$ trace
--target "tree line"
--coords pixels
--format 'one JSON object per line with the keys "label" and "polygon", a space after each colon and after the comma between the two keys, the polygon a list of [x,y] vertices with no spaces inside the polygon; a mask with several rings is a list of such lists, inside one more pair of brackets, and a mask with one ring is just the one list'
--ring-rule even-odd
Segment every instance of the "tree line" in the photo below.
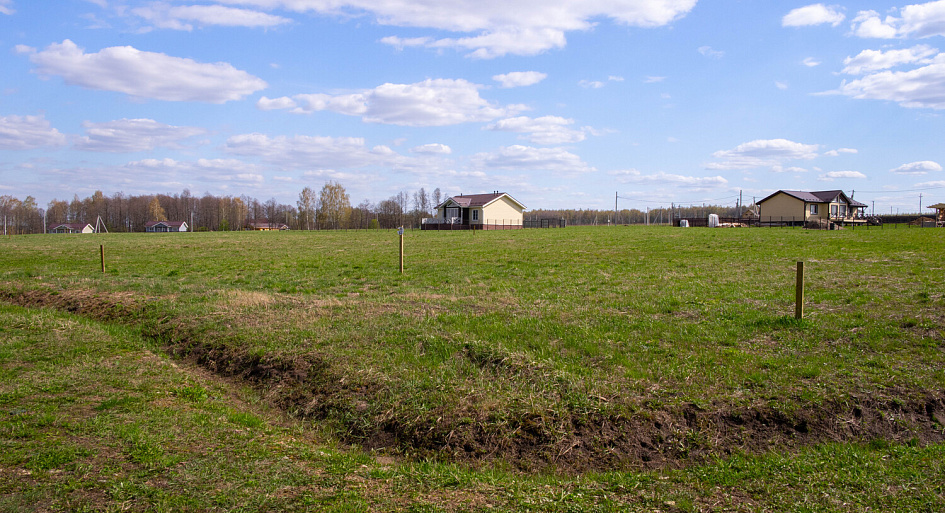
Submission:
{"label": "tree line", "polygon": [[741,209],[737,207],[721,206],[681,206],[673,205],[669,207],[656,208],[645,211],[634,209],[621,209],[615,214],[615,210],[581,209],[542,209],[529,211],[525,216],[527,220],[550,219],[564,220],[567,225],[599,225],[620,224],[671,224],[673,219],[684,218],[704,218],[711,214],[716,214],[722,217],[740,217],[738,212],[751,209],[752,207]]}
{"label": "tree line", "polygon": [[148,221],[168,221],[185,222],[195,231],[231,231],[248,229],[252,223],[266,223],[291,229],[313,230],[318,229],[353,229],[409,227],[419,227],[423,218],[433,216],[436,205],[446,199],[437,187],[430,194],[423,187],[412,193],[403,191],[376,204],[366,199],[356,206],[351,205],[349,195],[340,183],[328,182],[318,191],[306,186],[301,192],[295,205],[280,203],[274,198],[264,201],[248,196],[218,196],[207,193],[197,197],[185,188],[181,194],[128,195],[120,191],[108,196],[98,190],[85,199],[75,195],[71,201],[53,199],[43,209],[31,195],[22,200],[8,195],[0,196],[0,220],[4,235],[43,233],[59,224],[68,223],[102,225],[110,232],[143,232]]}
{"label": "tree line", "polygon": [[[264,201],[244,195],[238,196],[192,195],[188,188],[179,194],[127,195],[119,191],[109,196],[97,191],[82,200],[77,194],[69,201],[54,199],[43,209],[31,195],[22,200],[6,195],[0,197],[0,212],[3,234],[43,233],[61,223],[91,224],[94,228],[100,221],[109,232],[143,232],[148,221],[184,221],[195,231],[231,231],[248,229],[251,223],[264,223],[299,230],[394,228],[401,226],[419,228],[424,218],[435,215],[435,207],[446,199],[438,187],[428,193],[424,187],[412,193],[403,191],[377,203],[365,200],[353,207],[348,193],[340,182],[328,181],[319,191],[305,186],[294,205],[280,203],[274,198]],[[725,217],[738,217],[738,208],[723,206],[675,206],[644,211],[634,209],[611,210],[589,209],[545,209],[528,211],[526,219],[562,219],[569,225],[644,224],[669,224],[673,218],[704,217],[712,213]]]}

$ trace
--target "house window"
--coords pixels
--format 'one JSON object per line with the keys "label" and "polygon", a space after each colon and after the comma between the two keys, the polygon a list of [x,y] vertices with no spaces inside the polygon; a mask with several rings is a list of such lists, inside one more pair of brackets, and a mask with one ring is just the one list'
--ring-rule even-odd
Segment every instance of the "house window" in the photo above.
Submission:
{"label": "house window", "polygon": [[818,215],[819,211],[818,206],[817,204],[811,204],[810,207],[810,214],[813,215]]}
{"label": "house window", "polygon": [[836,204],[830,206],[831,216],[836,217],[838,213],[838,205],[834,205]]}
{"label": "house window", "polygon": [[840,217],[844,217],[845,218],[847,214],[847,206],[845,205],[840,205],[839,207],[839,211]]}
{"label": "house window", "polygon": [[459,208],[457,207],[449,207],[445,209],[445,215],[446,219],[459,217]]}
{"label": "house window", "polygon": [[479,211],[477,210],[472,210],[472,220],[474,221],[478,221],[479,219]]}

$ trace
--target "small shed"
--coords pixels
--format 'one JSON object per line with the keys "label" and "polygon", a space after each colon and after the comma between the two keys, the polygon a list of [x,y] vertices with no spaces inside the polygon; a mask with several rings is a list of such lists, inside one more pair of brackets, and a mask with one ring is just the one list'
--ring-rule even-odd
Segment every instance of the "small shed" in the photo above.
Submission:
{"label": "small shed", "polygon": [[49,229],[49,233],[94,233],[94,229],[90,223],[61,223],[51,226]]}

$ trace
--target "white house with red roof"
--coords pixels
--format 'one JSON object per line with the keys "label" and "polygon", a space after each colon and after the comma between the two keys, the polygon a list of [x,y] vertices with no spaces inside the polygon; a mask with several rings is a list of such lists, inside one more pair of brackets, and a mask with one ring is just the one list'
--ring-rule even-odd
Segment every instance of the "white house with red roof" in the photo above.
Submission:
{"label": "white house with red roof", "polygon": [[449,229],[477,229],[485,230],[508,229],[518,229],[523,227],[525,206],[520,202],[506,193],[497,191],[489,194],[456,195],[448,198],[436,207],[437,212],[435,217],[423,220],[422,229],[432,230]]}

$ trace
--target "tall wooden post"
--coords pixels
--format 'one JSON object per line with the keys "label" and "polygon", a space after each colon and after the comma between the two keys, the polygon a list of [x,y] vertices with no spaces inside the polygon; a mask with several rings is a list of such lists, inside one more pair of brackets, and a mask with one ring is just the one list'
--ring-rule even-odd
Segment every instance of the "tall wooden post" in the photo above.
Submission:
{"label": "tall wooden post", "polygon": [[402,225],[398,230],[399,236],[399,265],[400,273],[403,274],[404,270],[404,229]]}
{"label": "tall wooden post", "polygon": [[797,262],[796,279],[796,290],[795,319],[802,319],[804,312],[804,263],[801,261]]}
{"label": "tall wooden post", "polygon": [[106,272],[105,267],[105,254],[104,245],[100,245],[100,249],[101,269],[104,274]]}

